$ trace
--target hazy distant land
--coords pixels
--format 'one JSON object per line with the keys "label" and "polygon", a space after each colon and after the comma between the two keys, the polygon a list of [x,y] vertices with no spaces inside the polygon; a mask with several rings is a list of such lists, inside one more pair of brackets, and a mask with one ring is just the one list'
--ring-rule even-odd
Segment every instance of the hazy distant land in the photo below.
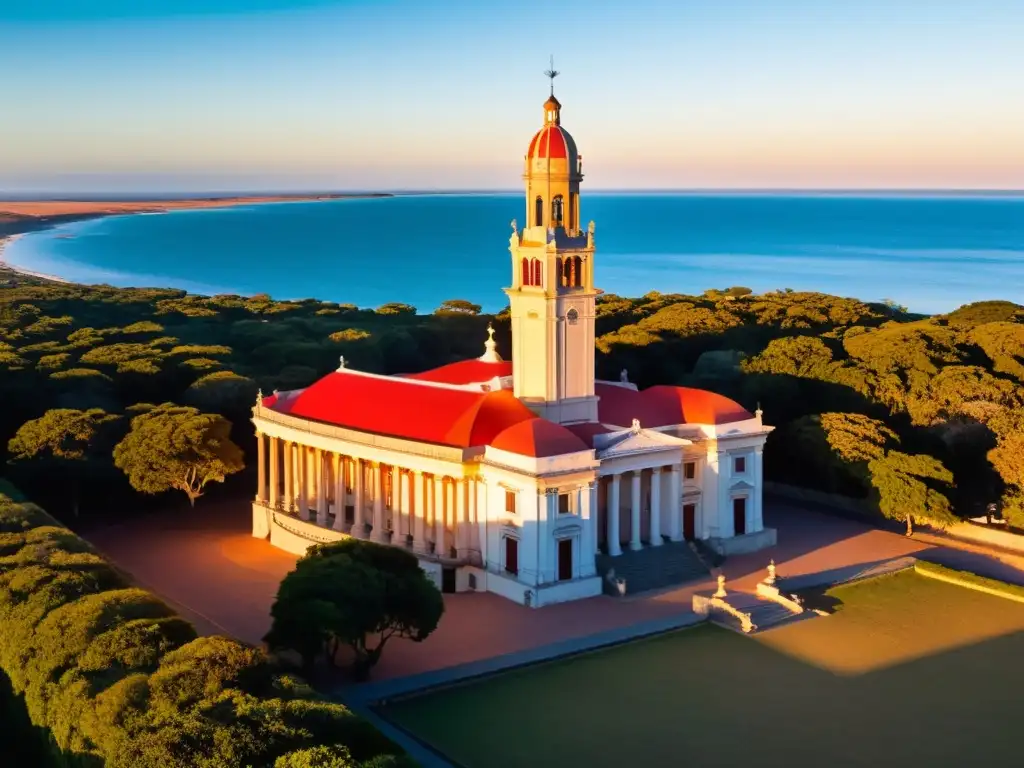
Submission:
{"label": "hazy distant land", "polygon": [[390,197],[389,192],[360,194],[277,195],[208,197],[162,200],[48,200],[0,201],[0,271],[60,282],[67,282],[58,277],[13,267],[3,260],[3,248],[16,237],[27,233],[48,229],[62,224],[107,216],[141,213],[159,213],[176,210],[211,208],[278,202],[310,202],[351,198]]}

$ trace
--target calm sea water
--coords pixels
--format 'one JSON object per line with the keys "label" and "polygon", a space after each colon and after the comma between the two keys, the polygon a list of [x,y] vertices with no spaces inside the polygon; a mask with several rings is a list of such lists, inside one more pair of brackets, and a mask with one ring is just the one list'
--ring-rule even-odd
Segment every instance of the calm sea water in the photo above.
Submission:
{"label": "calm sea water", "polygon": [[[821,291],[870,300],[890,298],[921,312],[942,312],[972,301],[1000,298],[1024,303],[1024,196],[894,197],[750,195],[590,194],[583,199],[583,220],[596,220],[597,282],[607,292],[634,297],[651,291],[697,293],[712,287],[747,286],[757,291],[784,288]],[[25,236],[8,248],[4,258],[18,266],[83,282],[105,282],[120,286],[171,286],[202,293],[268,293],[277,299],[316,298],[374,306],[390,301],[408,302],[427,312],[448,298],[466,298],[496,312],[507,303],[500,289],[509,283],[511,266],[507,246],[511,218],[524,219],[521,195],[409,195],[395,198],[271,204],[98,219]]]}

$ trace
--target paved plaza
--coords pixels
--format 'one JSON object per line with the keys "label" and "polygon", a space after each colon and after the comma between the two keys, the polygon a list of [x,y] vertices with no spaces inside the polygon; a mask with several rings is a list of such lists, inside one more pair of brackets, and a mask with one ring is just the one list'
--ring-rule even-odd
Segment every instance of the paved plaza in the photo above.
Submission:
{"label": "paved plaza", "polygon": [[[88,539],[143,586],[165,599],[206,634],[226,634],[257,644],[269,628],[269,610],[281,580],[297,559],[250,535],[251,509],[247,502],[216,502],[202,499],[195,510],[169,511],[86,533]],[[423,643],[393,640],[373,674],[375,681],[427,672],[640,624],[671,619],[690,612],[693,592],[713,587],[712,578],[659,593],[623,599],[601,597],[531,610],[491,594],[470,593],[445,596],[446,612],[436,632]],[[989,553],[975,545],[955,543],[922,532],[913,538],[869,527],[863,523],[765,500],[766,524],[779,529],[778,546],[754,554],[730,558],[723,567],[731,589],[750,590],[764,575],[768,558],[774,558],[780,576],[787,577],[864,565],[910,554],[1009,581],[1024,582],[1024,556]]]}

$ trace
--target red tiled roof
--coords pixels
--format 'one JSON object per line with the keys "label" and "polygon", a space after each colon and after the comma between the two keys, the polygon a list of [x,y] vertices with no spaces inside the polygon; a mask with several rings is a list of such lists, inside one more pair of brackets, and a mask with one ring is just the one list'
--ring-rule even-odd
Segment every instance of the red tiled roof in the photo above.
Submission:
{"label": "red tiled roof", "polygon": [[599,434],[606,434],[614,430],[599,423],[592,423],[584,422],[564,425],[565,428],[584,442],[588,447],[593,447],[594,443],[594,437]]}
{"label": "red tiled roof", "polygon": [[723,424],[754,418],[751,414],[737,403],[721,395],[700,389],[659,385],[640,391],[601,382],[595,384],[595,390],[599,398],[599,421],[623,427],[630,426],[634,417],[645,427],[656,427],[680,424]]}
{"label": "red tiled roof", "polygon": [[453,363],[419,373],[403,375],[403,378],[442,383],[461,385],[486,382],[496,377],[503,377],[512,375],[512,362],[505,361],[497,362],[490,362],[477,359],[472,359]]}
{"label": "red tiled roof", "polygon": [[527,154],[528,159],[542,158],[561,159],[575,158],[577,154],[576,144],[569,133],[556,124],[551,124],[540,129],[534,136],[530,143]]}
{"label": "red tiled roof", "polygon": [[348,371],[338,371],[329,374],[291,399],[268,403],[269,398],[264,399],[264,406],[295,416],[363,431],[418,441],[462,447],[487,445],[500,433],[514,424],[535,418],[535,414],[519,401],[507,390],[480,392],[433,386],[397,377],[370,376]]}
{"label": "red tiled roof", "polygon": [[546,457],[588,450],[589,446],[565,427],[540,417],[520,422],[504,430],[490,443],[491,447],[519,455],[535,457]]}

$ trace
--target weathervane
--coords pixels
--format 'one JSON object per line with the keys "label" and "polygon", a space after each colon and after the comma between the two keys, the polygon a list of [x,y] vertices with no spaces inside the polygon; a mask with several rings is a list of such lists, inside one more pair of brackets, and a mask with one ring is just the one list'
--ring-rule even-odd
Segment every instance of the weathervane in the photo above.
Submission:
{"label": "weathervane", "polygon": [[549,78],[551,82],[550,89],[550,93],[553,97],[553,87],[554,79],[561,73],[554,69],[553,54],[550,59],[550,68],[544,72],[545,76]]}

